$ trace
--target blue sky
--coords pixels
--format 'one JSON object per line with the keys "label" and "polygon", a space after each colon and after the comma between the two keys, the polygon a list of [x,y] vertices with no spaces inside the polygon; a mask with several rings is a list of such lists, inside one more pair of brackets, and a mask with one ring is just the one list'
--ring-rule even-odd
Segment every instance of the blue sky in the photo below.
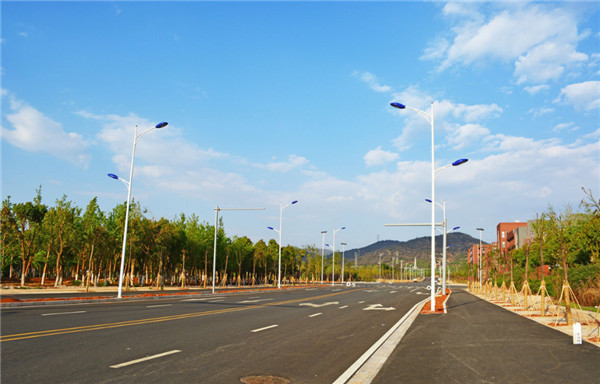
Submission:
{"label": "blue sky", "polygon": [[446,201],[448,223],[477,238],[476,227],[484,227],[483,240],[494,241],[497,222],[531,219],[548,207],[576,206],[583,197],[581,186],[600,194],[600,5],[596,2],[375,2],[1,2],[2,155],[2,198],[10,195],[13,202],[30,201],[41,184],[46,205],[65,194],[82,208],[96,195],[102,209],[109,210],[126,199],[126,187],[105,175],[110,172],[128,177],[135,124],[142,130],[168,120],[168,128],[152,131],[138,140],[132,195],[156,218],[195,214],[212,225],[215,208],[267,208],[256,212],[222,212],[228,235],[247,235],[254,241],[278,237],[265,227],[278,227],[280,202],[300,201],[284,210],[283,244],[321,244],[321,233],[343,226],[348,229],[336,235],[336,242],[348,242],[347,248],[362,247],[381,239],[405,240],[430,234],[427,228],[389,228],[383,224],[430,222],[431,166],[431,136],[429,123],[414,111],[393,109],[388,103],[397,101],[427,112],[434,101],[436,169],[464,156],[470,162],[437,174],[436,201]]}

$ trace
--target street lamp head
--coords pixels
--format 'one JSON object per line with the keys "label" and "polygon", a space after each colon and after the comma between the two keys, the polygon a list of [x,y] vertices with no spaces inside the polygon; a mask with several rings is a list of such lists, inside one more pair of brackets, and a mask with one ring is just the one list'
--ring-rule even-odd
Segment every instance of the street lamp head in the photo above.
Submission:
{"label": "street lamp head", "polygon": [[330,245],[326,243],[325,246],[330,247]]}
{"label": "street lamp head", "polygon": [[118,180],[119,178],[117,175],[110,173],[106,175],[110,176],[108,177]]}
{"label": "street lamp head", "polygon": [[266,227],[269,228],[267,229],[274,230],[274,228],[269,226],[270,227]]}
{"label": "street lamp head", "polygon": [[295,204],[299,201],[295,200],[291,202],[291,204]]}
{"label": "street lamp head", "polygon": [[455,227],[451,230],[456,230],[460,228],[460,226],[456,226],[458,227]]}
{"label": "street lamp head", "polygon": [[158,124],[154,127],[157,129],[163,128],[167,126],[168,124],[168,122],[162,122]]}
{"label": "street lamp head", "polygon": [[426,199],[424,200],[430,203],[432,203],[432,200],[430,199]]}
{"label": "street lamp head", "polygon": [[484,231],[484,229],[482,228],[476,228],[476,230],[480,231]]}
{"label": "street lamp head", "polygon": [[467,162],[469,160],[465,158],[461,159],[459,159],[453,162],[452,165],[453,166],[458,166]]}
{"label": "street lamp head", "polygon": [[327,233],[327,231],[321,231],[322,235],[323,234]]}
{"label": "street lamp head", "polygon": [[392,105],[390,106],[400,109],[404,109],[407,107],[404,105],[400,103],[394,102],[389,104]]}
{"label": "street lamp head", "polygon": [[347,228],[346,227],[342,227],[339,229],[343,230]]}

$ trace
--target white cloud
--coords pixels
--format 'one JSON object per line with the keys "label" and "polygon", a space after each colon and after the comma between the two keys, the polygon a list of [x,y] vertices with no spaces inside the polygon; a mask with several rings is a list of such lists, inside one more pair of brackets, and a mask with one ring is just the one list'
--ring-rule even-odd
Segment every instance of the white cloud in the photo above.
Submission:
{"label": "white cloud", "polygon": [[[434,117],[436,132],[440,127],[449,134],[448,142],[456,149],[462,149],[469,145],[474,143],[477,139],[489,134],[489,130],[481,125],[482,121],[499,117],[504,110],[496,104],[479,104],[475,105],[457,104],[447,99],[443,99],[434,103]],[[403,117],[405,123],[401,135],[393,139],[394,146],[403,152],[411,147],[412,138],[419,132],[428,132],[431,128],[428,119],[413,111],[399,110],[393,109],[396,114]],[[398,100],[422,111],[427,115],[431,115],[431,105],[427,106],[427,100],[434,99],[413,86],[402,93],[394,93],[394,100]]]}
{"label": "white cloud", "polygon": [[566,123],[561,123],[556,125],[552,130],[553,132],[570,131],[574,131],[578,129],[580,127],[575,126],[575,123],[573,122],[570,122]]}
{"label": "white cloud", "polygon": [[375,149],[367,152],[364,157],[365,164],[368,166],[384,165],[398,158],[399,154],[391,152],[382,150],[380,146]]}
{"label": "white cloud", "polygon": [[255,163],[254,166],[262,169],[266,169],[275,172],[285,173],[297,168],[300,168],[305,165],[309,164],[309,161],[304,157],[293,154],[288,156],[288,161],[278,162],[275,161],[270,163],[265,164]]}
{"label": "white cloud", "polygon": [[369,86],[373,91],[382,93],[383,92],[387,92],[391,91],[391,87],[387,85],[381,85],[373,74],[368,72],[364,72],[354,71],[352,76],[358,77],[362,81],[369,85]]}
{"label": "white cloud", "polygon": [[532,86],[527,86],[523,88],[525,91],[531,95],[534,95],[542,91],[544,91],[550,89],[550,86],[545,84],[540,85]]}
{"label": "white cloud", "polygon": [[537,108],[533,108],[528,111],[535,118],[554,112],[554,110],[553,108],[543,107],[539,107]]}
{"label": "white cloud", "polygon": [[490,130],[478,124],[466,124],[461,126],[455,131],[457,135],[449,137],[448,142],[457,150],[462,149],[466,147],[472,143],[479,140],[484,137],[488,136],[490,134]]}
{"label": "white cloud", "polygon": [[30,152],[43,152],[86,168],[91,160],[91,155],[87,152],[88,144],[79,133],[65,131],[62,125],[26,103],[17,99],[3,91],[2,96],[9,97],[9,107],[11,112],[5,116],[14,129],[2,128],[2,138],[12,145]]}
{"label": "white cloud", "polygon": [[[153,165],[159,164],[163,167],[182,167],[186,169],[192,165],[201,166],[209,160],[227,158],[228,154],[218,152],[211,148],[203,149],[183,138],[181,130],[171,124],[166,127],[149,132],[137,140],[136,151],[136,163],[140,160],[146,164]],[[134,114],[126,116],[112,115],[97,115],[81,110],[78,115],[90,119],[98,120],[103,122],[103,127],[96,137],[102,142],[108,145],[109,149],[113,154],[113,161],[116,165],[119,172],[124,172],[129,170],[131,158],[131,148],[135,131],[138,135],[155,126],[157,122],[151,122]],[[142,169],[141,164],[134,169],[139,173]]]}
{"label": "white cloud", "polygon": [[[455,24],[452,29],[454,36],[452,42],[446,47],[437,37],[425,51],[423,58],[436,59],[443,53],[443,59],[437,70],[442,71],[454,65],[470,65],[482,63],[487,59],[515,62],[515,76],[519,84],[528,83],[541,83],[561,77],[568,66],[589,60],[588,56],[576,50],[577,42],[586,37],[586,33],[578,34],[578,20],[569,8],[552,8],[537,4],[519,4],[509,3],[498,13],[492,15],[486,20],[473,4],[445,5],[444,14],[455,18]],[[438,48],[437,54],[431,54],[432,48]]]}
{"label": "white cloud", "polygon": [[588,55],[574,51],[575,47],[573,43],[564,43],[548,42],[537,46],[533,48],[524,55],[520,56],[515,65],[515,74],[518,84],[526,83],[543,83],[550,80],[556,80],[562,76],[566,69],[567,65],[583,62],[588,60]]}
{"label": "white cloud", "polygon": [[562,89],[558,98],[553,101],[557,103],[572,104],[576,110],[591,111],[600,108],[600,81],[586,81],[588,82],[577,83],[569,85],[563,88]]}

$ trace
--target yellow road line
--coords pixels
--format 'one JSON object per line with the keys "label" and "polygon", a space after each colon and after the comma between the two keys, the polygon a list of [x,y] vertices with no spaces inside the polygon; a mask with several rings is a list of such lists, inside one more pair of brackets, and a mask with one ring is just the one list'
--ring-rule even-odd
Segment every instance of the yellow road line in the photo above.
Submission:
{"label": "yellow road line", "polygon": [[356,289],[348,291],[339,292],[306,298],[289,300],[285,301],[260,304],[250,306],[229,308],[184,314],[159,317],[100,324],[67,328],[32,332],[0,336],[0,342],[4,342],[50,336],[65,334],[99,330],[129,326],[139,325],[198,317],[221,314],[240,311],[281,305],[310,300],[320,299],[352,292],[360,290],[361,289]]}

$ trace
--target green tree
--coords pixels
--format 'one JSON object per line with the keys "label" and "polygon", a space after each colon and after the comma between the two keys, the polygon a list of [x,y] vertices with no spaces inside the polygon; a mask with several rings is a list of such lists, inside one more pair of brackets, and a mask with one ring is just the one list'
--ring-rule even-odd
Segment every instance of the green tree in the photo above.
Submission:
{"label": "green tree", "polygon": [[20,203],[14,204],[13,209],[17,232],[17,236],[20,244],[22,261],[21,272],[21,287],[25,286],[25,279],[34,254],[36,253],[36,241],[40,231],[43,219],[47,211],[47,207],[41,203],[41,187],[36,190],[36,195],[33,202]]}

